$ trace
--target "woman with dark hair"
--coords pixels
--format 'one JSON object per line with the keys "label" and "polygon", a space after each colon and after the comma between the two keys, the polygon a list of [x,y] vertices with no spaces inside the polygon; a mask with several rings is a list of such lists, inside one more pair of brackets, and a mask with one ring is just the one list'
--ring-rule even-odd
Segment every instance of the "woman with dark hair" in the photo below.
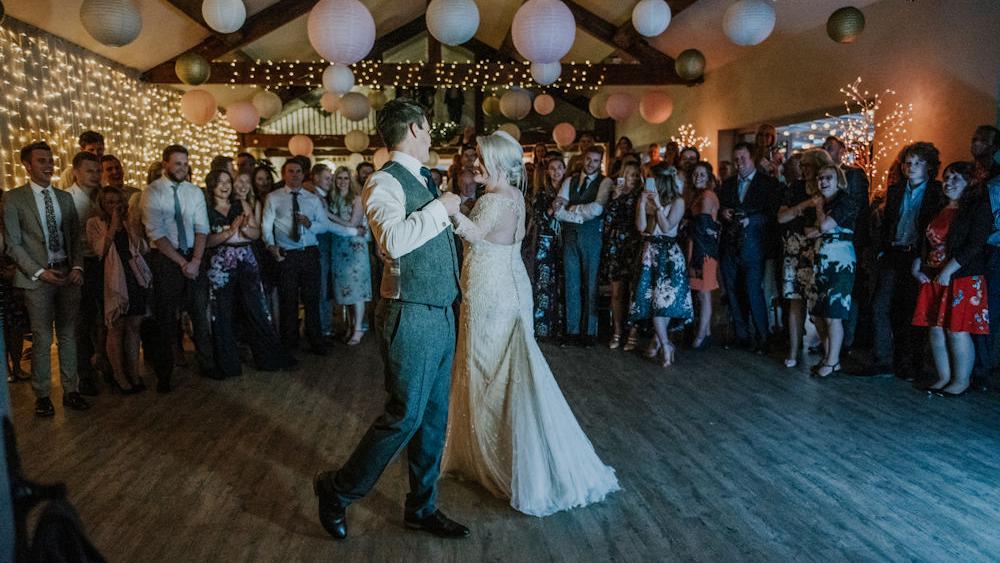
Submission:
{"label": "woman with dark hair", "polygon": [[546,168],[548,149],[546,144],[541,142],[535,144],[533,148],[533,159],[532,157],[533,170],[528,174],[531,180],[529,193],[533,195],[545,186]]}
{"label": "woman with dark hair", "polygon": [[[367,241],[365,235],[347,236],[332,234],[331,270],[334,302],[339,305],[352,308],[349,315],[350,327],[345,337],[348,345],[354,346],[360,343],[364,333],[364,314],[366,303],[371,300],[371,275]],[[348,227],[361,228],[365,227],[365,216],[358,185],[353,181],[350,170],[344,166],[339,166],[334,173],[334,184],[328,195],[328,216],[334,222]]]}
{"label": "woman with dark hair", "polygon": [[[643,187],[638,163],[629,162],[621,168],[622,176],[618,179],[605,209],[603,250],[601,254],[600,278],[611,285],[611,307],[613,326],[613,332],[608,347],[613,350],[619,348],[623,331],[628,323],[627,311],[629,286],[634,278],[641,241],[641,237],[635,226],[635,210]],[[633,326],[626,344],[628,350],[634,349],[638,335],[637,330]]]}
{"label": "woman with dark hair", "polygon": [[139,348],[141,323],[148,314],[148,291],[152,284],[152,274],[142,255],[148,251],[148,245],[137,222],[130,220],[125,193],[118,188],[103,188],[99,194],[95,213],[86,224],[87,241],[97,256],[101,257],[103,270],[103,319],[108,328],[106,339],[106,354],[113,371],[107,382],[111,389],[123,395],[135,394],[145,388],[140,375]]}
{"label": "woman with dark hair", "polygon": [[[227,170],[217,169],[210,172],[205,180],[210,232],[207,242],[209,253],[208,277],[211,289],[212,333],[217,367],[224,377],[240,376],[242,372],[233,322],[234,310],[238,305],[242,309],[252,352],[257,369],[264,371],[273,371],[292,367],[297,363],[281,344],[269,317],[260,279],[260,269],[251,245],[262,233],[252,209],[233,197],[233,178]],[[239,183],[250,181],[244,175]]]}
{"label": "woman with dark hair", "polygon": [[691,320],[693,311],[684,254],[677,241],[679,227],[684,215],[683,185],[675,167],[662,163],[652,169],[653,175],[646,180],[646,185],[636,208],[635,221],[636,228],[643,234],[643,244],[641,254],[641,270],[638,275],[629,319],[633,324],[652,318],[655,336],[645,354],[650,360],[660,355],[662,367],[669,367],[674,361],[674,349],[669,340],[668,334],[672,318],[682,321],[678,328]]}
{"label": "woman with dark hair", "polygon": [[913,261],[912,273],[921,286],[912,322],[916,326],[929,327],[929,338],[937,375],[937,380],[925,387],[928,391],[948,397],[959,396],[968,389],[975,357],[972,335],[989,334],[985,244],[992,226],[992,217],[989,203],[980,184],[971,185],[977,170],[972,162],[954,162],[944,170],[944,194],[948,202],[929,224],[922,242],[920,256]]}
{"label": "woman with dark hair", "polygon": [[608,176],[614,178],[620,174],[625,163],[625,159],[633,154],[633,145],[630,139],[625,136],[621,136],[617,142],[614,156],[608,169]]}
{"label": "woman with dark hair", "polygon": [[533,323],[536,337],[543,340],[560,338],[563,334],[565,323],[562,241],[560,234],[560,222],[553,217],[553,203],[556,199],[566,172],[566,167],[561,153],[551,152],[547,156],[544,181],[541,187],[537,189],[528,203],[528,226],[522,250],[527,270],[532,283],[534,304]]}
{"label": "woman with dark hair", "polygon": [[816,253],[814,286],[815,290],[811,311],[825,351],[824,360],[813,369],[814,376],[826,377],[840,370],[840,353],[844,337],[843,322],[850,314],[855,273],[856,257],[853,242],[853,231],[858,211],[856,203],[849,195],[846,177],[837,165],[827,164],[819,168],[817,178],[819,193],[815,199],[816,227],[807,229],[807,237],[820,239]]}
{"label": "woman with dark hair", "polygon": [[691,174],[694,195],[691,207],[688,264],[688,277],[691,290],[698,294],[698,328],[692,344],[692,349],[699,350],[708,348],[711,343],[712,292],[720,288],[717,277],[721,226],[717,217],[720,205],[716,191],[718,183],[713,173],[712,165],[704,160],[694,165]]}
{"label": "woman with dark hair", "polygon": [[[256,200],[262,205],[268,194],[273,191],[275,186],[273,168],[263,165],[259,165],[253,170],[252,183]],[[261,211],[257,211],[258,217]]]}
{"label": "woman with dark hair", "polygon": [[[261,236],[253,244],[260,269],[260,274],[264,293],[269,303],[269,309],[272,313],[272,317],[276,317],[278,308],[276,290],[280,268],[272,253],[267,251]],[[254,213],[259,222],[262,218],[263,205],[269,193],[273,191],[275,186],[273,167],[269,160],[258,161],[258,166],[254,169],[252,177],[252,185],[255,196]],[[273,318],[276,327],[278,322]]]}

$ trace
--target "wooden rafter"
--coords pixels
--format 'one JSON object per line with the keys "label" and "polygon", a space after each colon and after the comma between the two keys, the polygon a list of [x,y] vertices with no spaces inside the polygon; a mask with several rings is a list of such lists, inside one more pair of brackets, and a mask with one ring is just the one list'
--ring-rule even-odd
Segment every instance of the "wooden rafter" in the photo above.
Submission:
{"label": "wooden rafter", "polygon": [[627,30],[632,27],[630,21],[625,24],[620,34],[620,28],[591,12],[573,0],[563,0],[574,16],[578,27],[599,40],[618,49],[642,64],[668,67],[670,73],[674,73],[673,66],[674,60],[649,44],[632,28],[632,35]]}
{"label": "wooden rafter", "polygon": [[168,3],[179,10],[202,27],[206,29],[210,29],[203,17],[201,8],[204,0],[167,0]]}

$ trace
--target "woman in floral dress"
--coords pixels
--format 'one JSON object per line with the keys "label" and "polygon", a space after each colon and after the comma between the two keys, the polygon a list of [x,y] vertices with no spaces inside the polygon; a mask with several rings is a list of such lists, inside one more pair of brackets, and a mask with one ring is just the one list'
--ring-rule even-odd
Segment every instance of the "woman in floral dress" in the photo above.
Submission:
{"label": "woman in floral dress", "polygon": [[[611,287],[611,306],[613,326],[613,332],[609,345],[609,349],[616,349],[620,346],[622,333],[628,322],[627,307],[630,301],[628,294],[635,273],[641,242],[641,236],[635,225],[635,211],[642,188],[642,179],[639,165],[631,162],[622,166],[622,175],[612,193],[605,212],[603,250],[601,254],[601,281],[609,283]],[[626,345],[628,349],[634,349],[638,335],[636,327],[632,327]]]}
{"label": "woman in floral dress", "polygon": [[[349,330],[345,337],[347,344],[353,346],[359,344],[364,334],[364,316],[366,304],[372,298],[371,267],[368,251],[368,244],[365,236],[346,236],[334,235],[331,267],[334,302],[338,305],[350,307],[349,322]],[[359,195],[360,189],[353,180],[349,168],[341,166],[334,171],[334,185],[328,195],[328,215],[331,220],[342,225],[356,228],[364,226],[365,222],[364,210]]]}
{"label": "woman in floral dress", "polygon": [[544,183],[535,192],[527,208],[529,217],[526,237],[523,242],[522,252],[533,289],[534,309],[533,316],[535,337],[544,340],[561,338],[564,330],[565,316],[563,293],[562,247],[559,223],[552,215],[552,204],[556,198],[567,168],[560,155],[550,157],[546,160]]}

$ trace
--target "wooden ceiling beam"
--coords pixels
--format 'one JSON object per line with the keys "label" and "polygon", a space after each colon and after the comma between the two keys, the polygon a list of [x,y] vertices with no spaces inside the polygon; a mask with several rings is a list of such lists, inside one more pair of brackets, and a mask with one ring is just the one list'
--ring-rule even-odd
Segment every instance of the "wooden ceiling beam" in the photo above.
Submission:
{"label": "wooden ceiling beam", "polygon": [[167,0],[167,3],[178,9],[200,26],[211,31],[211,29],[203,18],[202,11],[203,0]]}

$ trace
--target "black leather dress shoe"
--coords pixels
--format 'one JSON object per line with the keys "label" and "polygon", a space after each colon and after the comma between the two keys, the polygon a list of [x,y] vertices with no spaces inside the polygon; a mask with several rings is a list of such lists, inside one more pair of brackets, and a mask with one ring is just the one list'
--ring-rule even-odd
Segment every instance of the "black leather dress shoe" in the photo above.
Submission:
{"label": "black leather dress shoe", "polygon": [[64,407],[79,411],[84,411],[90,409],[90,404],[77,392],[72,392],[64,394],[62,403]]}
{"label": "black leather dress shoe", "polygon": [[314,480],[314,491],[318,501],[318,511],[320,523],[330,536],[336,539],[343,539],[347,536],[346,513],[346,507],[342,506],[329,489],[328,484],[333,472],[321,472]]}
{"label": "black leather dress shoe", "polygon": [[39,417],[52,417],[55,413],[54,407],[51,400],[47,397],[36,398],[35,415]]}
{"label": "black leather dress shoe", "polygon": [[463,538],[470,535],[470,530],[466,527],[448,518],[439,510],[431,515],[422,519],[415,519],[408,517],[404,519],[406,526],[411,529],[426,531],[436,536],[444,538]]}

